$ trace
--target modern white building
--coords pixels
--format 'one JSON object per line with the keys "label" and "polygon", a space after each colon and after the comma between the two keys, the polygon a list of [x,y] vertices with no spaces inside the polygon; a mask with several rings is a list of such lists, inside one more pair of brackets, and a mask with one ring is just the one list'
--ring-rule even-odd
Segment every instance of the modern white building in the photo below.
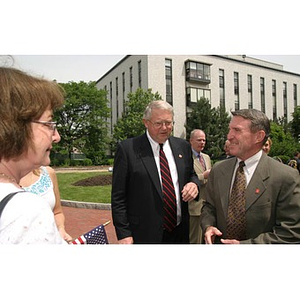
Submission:
{"label": "modern white building", "polygon": [[164,100],[172,104],[175,114],[174,136],[185,138],[185,123],[187,114],[193,109],[193,104],[202,97],[209,99],[211,106],[217,107],[223,104],[228,112],[244,108],[253,108],[263,111],[272,120],[284,117],[291,122],[293,109],[299,104],[300,86],[300,74],[284,71],[282,65],[269,62],[241,55],[127,55],[97,81],[97,88],[107,90],[110,105],[112,110],[111,122],[111,131],[117,119],[122,116],[123,108],[129,92],[135,92],[139,87],[145,90],[151,88],[153,93],[158,92]]}

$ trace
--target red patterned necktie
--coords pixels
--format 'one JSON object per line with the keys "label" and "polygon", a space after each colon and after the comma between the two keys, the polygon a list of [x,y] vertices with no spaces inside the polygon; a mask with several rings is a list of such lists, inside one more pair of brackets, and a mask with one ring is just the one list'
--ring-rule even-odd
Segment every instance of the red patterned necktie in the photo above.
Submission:
{"label": "red patterned necktie", "polygon": [[241,161],[237,170],[229,202],[227,220],[227,230],[226,239],[232,239],[241,240],[245,239],[246,227],[245,202],[246,178],[243,169],[245,165],[244,161]]}
{"label": "red patterned necktie", "polygon": [[177,217],[176,196],[175,191],[167,159],[163,150],[163,144],[160,144],[159,159],[160,157],[160,166],[162,185],[163,194],[164,208],[164,227],[167,231],[171,232],[176,226],[177,222]]}
{"label": "red patterned necktie", "polygon": [[199,155],[199,160],[201,165],[202,165],[204,170],[206,170],[206,167],[205,162],[201,153]]}

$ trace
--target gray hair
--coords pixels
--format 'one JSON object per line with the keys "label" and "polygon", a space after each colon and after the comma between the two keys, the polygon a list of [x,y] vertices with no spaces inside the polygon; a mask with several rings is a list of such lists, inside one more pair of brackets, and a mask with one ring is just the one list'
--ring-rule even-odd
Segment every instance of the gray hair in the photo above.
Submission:
{"label": "gray hair", "polygon": [[156,101],[152,101],[146,108],[144,112],[143,119],[148,120],[150,120],[152,114],[152,110],[155,109],[165,110],[169,111],[172,115],[174,118],[174,111],[172,106],[167,102],[163,100],[154,100]]}
{"label": "gray hair", "polygon": [[197,132],[200,132],[204,134],[206,133],[202,130],[200,129],[195,129],[191,131],[190,135],[190,139],[192,139]]}
{"label": "gray hair", "polygon": [[267,140],[270,135],[270,122],[266,115],[262,112],[258,110],[254,109],[242,109],[237,111],[233,111],[230,113],[234,116],[239,116],[245,119],[247,119],[251,121],[250,130],[252,133],[258,132],[256,131],[263,130],[265,133],[265,137],[263,143],[264,144]]}

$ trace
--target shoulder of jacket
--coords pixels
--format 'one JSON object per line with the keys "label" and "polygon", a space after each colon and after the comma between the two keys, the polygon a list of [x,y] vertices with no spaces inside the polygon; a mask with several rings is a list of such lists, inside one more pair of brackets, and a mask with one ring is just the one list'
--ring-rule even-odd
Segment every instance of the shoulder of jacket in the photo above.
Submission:
{"label": "shoulder of jacket", "polygon": [[203,152],[201,152],[203,156],[208,158],[209,160],[210,158],[211,157],[207,154]]}
{"label": "shoulder of jacket", "polygon": [[189,145],[190,148],[190,143],[184,139],[182,138],[171,136],[169,138],[169,142],[172,143],[178,143],[185,144]]}

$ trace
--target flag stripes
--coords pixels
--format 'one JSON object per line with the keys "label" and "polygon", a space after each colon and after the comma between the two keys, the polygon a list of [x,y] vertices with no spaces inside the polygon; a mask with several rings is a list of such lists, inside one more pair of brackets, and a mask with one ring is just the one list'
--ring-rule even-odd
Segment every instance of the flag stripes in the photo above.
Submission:
{"label": "flag stripes", "polygon": [[73,241],[72,240],[72,244],[108,244],[108,241],[106,232],[104,226],[105,228],[105,224],[102,224],[94,228],[88,232],[82,235]]}

